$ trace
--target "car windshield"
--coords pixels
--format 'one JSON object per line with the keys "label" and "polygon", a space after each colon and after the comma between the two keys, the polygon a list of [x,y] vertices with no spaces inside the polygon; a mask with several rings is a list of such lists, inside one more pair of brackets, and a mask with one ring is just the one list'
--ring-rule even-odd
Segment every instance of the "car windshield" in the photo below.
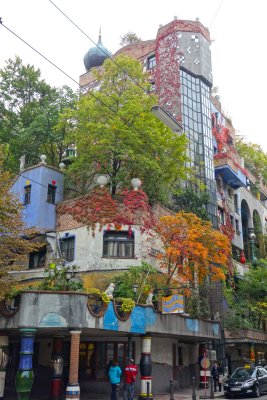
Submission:
{"label": "car windshield", "polygon": [[231,378],[238,379],[242,378],[243,379],[248,379],[252,377],[255,377],[256,375],[255,369],[249,368],[240,368],[236,370],[235,370],[231,377]]}

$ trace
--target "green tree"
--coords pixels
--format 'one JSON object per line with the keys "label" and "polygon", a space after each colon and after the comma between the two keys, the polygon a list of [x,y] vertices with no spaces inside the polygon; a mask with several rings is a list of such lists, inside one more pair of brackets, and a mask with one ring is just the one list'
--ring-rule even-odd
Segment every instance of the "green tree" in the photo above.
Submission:
{"label": "green tree", "polygon": [[136,285],[137,292],[136,293],[136,301],[138,298],[140,303],[145,303],[147,297],[150,291],[157,288],[165,287],[165,279],[164,275],[160,273],[156,270],[150,265],[142,261],[142,265],[138,267],[130,267],[127,271],[116,276],[114,280],[115,286],[115,293],[116,297],[129,298],[134,298],[133,286]]}
{"label": "green tree", "polygon": [[236,328],[241,327],[248,327],[261,328],[261,324],[267,313],[267,271],[266,266],[256,266],[250,268],[248,272],[245,274],[244,278],[238,281],[237,286],[233,294],[235,300],[232,303],[226,315],[226,326],[233,329],[235,323],[237,324]]}
{"label": "green tree", "polygon": [[174,194],[173,198],[173,202],[172,209],[176,212],[180,211],[184,211],[193,213],[203,220],[209,220],[207,212],[206,207],[209,201],[209,197],[208,193],[203,191],[197,194],[192,188],[186,188],[185,189],[181,189],[178,193]]}
{"label": "green tree", "polygon": [[241,137],[236,143],[238,153],[243,157],[245,162],[245,165],[259,180],[262,176],[266,183],[267,181],[267,155],[258,144],[254,144],[250,142],[246,142]]}
{"label": "green tree", "polygon": [[[132,178],[138,177],[142,180],[143,186],[151,202],[167,199],[169,193],[178,177],[185,177],[186,173],[185,160],[186,139],[184,135],[179,136],[174,133],[152,114],[151,107],[155,104],[155,100],[141,89],[140,85],[148,92],[150,86],[147,75],[143,73],[142,67],[138,61],[123,55],[116,57],[116,63],[121,67],[119,68],[110,60],[106,60],[102,71],[93,71],[99,87],[91,94],[82,97],[78,103],[77,108],[62,116],[62,122],[65,127],[69,121],[69,132],[68,141],[76,144],[78,157],[73,162],[70,169],[73,178],[80,182],[84,182],[84,192],[89,188],[96,174],[105,174],[110,178],[111,194],[115,195],[117,188],[128,187]],[[134,83],[127,75],[131,75],[140,86]]]}
{"label": "green tree", "polygon": [[120,45],[123,46],[125,46],[131,44],[132,44],[141,40],[136,34],[136,33],[129,32],[122,36],[121,37]]}
{"label": "green tree", "polygon": [[249,303],[252,303],[263,300],[266,296],[267,299],[267,267],[257,266],[249,269],[242,280],[240,280],[238,287],[238,294],[243,297],[247,299]]}
{"label": "green tree", "polygon": [[22,60],[17,56],[14,61],[10,59],[6,62],[6,66],[0,70],[0,143],[6,144],[7,152],[5,162],[6,167],[16,171],[18,167],[18,160],[21,155],[25,154],[27,164],[38,163],[40,154],[45,153],[50,164],[57,166],[61,160],[67,145],[66,142],[64,145],[65,135],[64,125],[59,131],[55,129],[60,113],[67,107],[71,107],[77,98],[73,91],[66,86],[59,88],[53,88],[41,79],[41,71],[29,65],[23,65]]}

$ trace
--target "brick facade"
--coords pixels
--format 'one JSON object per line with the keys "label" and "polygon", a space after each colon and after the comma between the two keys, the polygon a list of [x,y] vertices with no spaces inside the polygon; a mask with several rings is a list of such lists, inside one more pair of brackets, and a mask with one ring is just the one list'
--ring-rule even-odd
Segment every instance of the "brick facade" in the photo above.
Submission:
{"label": "brick facade", "polygon": [[78,382],[79,359],[80,336],[81,332],[82,331],[71,331],[71,345],[70,358],[69,379],[69,384],[72,385],[77,384]]}

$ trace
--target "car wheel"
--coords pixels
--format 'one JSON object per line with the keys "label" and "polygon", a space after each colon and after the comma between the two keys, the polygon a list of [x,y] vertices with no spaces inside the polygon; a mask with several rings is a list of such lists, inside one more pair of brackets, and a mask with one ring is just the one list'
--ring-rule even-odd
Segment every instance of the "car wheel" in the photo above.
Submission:
{"label": "car wheel", "polygon": [[256,386],[255,387],[255,388],[253,392],[254,396],[256,397],[260,397],[260,389],[258,385]]}

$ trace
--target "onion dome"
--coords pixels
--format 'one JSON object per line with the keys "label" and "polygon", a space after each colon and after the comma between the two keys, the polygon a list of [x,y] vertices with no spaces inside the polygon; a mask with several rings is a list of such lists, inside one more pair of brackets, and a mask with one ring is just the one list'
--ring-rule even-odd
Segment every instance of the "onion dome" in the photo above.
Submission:
{"label": "onion dome", "polygon": [[112,53],[104,46],[103,45],[101,39],[101,32],[100,30],[97,46],[96,46],[92,48],[85,54],[84,59],[84,64],[87,72],[92,68],[101,66],[105,60],[107,58],[112,56]]}

